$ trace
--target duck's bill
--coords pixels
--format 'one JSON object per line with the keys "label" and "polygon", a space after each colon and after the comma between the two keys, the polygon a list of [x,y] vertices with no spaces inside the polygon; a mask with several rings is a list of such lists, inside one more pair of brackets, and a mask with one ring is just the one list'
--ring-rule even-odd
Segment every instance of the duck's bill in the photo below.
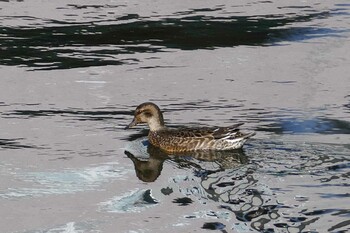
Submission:
{"label": "duck's bill", "polygon": [[124,128],[127,129],[134,127],[137,123],[135,117],[132,122],[128,125]]}

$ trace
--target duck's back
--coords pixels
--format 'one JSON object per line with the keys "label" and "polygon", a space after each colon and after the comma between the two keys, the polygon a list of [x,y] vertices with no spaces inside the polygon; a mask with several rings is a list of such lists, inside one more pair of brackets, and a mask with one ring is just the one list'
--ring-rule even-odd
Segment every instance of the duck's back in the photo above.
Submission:
{"label": "duck's back", "polygon": [[209,144],[211,140],[213,144],[213,139],[208,136],[204,137],[197,134],[191,130],[185,129],[178,129],[176,130],[163,130],[152,132],[151,130],[149,134],[149,139],[150,143],[166,151],[171,152],[180,152],[197,150],[204,149],[208,149],[206,148]]}

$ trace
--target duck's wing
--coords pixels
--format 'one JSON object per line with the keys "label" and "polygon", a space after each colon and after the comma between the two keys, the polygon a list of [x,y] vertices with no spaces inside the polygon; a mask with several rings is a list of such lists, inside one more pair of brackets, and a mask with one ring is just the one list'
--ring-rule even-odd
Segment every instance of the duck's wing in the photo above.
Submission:
{"label": "duck's wing", "polygon": [[243,125],[243,123],[239,123],[226,127],[213,127],[191,128],[185,128],[170,130],[168,131],[169,135],[170,136],[176,138],[196,138],[198,139],[203,138],[216,139],[233,138],[242,136],[242,135],[239,131],[238,127],[242,125]]}
{"label": "duck's wing", "polygon": [[233,141],[240,140],[241,140],[249,138],[255,135],[255,132],[241,132],[238,128],[239,126],[243,124],[244,123],[240,123],[238,124],[226,127],[218,127],[216,128],[218,129],[214,130],[213,137],[216,139],[235,140]]}
{"label": "duck's wing", "polygon": [[240,132],[238,127],[244,124],[245,123],[239,123],[237,124],[225,127],[216,127],[213,131],[213,137],[216,139],[231,139],[239,137],[241,137],[242,133]]}

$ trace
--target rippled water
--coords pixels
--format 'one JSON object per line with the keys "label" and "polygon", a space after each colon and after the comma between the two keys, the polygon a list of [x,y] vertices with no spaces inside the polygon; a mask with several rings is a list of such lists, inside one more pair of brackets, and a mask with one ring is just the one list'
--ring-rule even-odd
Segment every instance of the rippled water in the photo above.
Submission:
{"label": "rippled water", "polygon": [[[0,1],[0,172],[1,232],[201,232],[213,230],[221,232],[346,232],[350,229],[349,181],[350,163],[350,79],[349,75],[350,30],[350,4],[345,1],[175,1]],[[242,150],[225,152],[197,152],[180,155],[166,154],[148,145],[146,126],[127,131],[122,129],[132,120],[133,111],[137,105],[146,101],[152,101],[160,105],[169,126],[228,125],[238,122],[244,122],[243,130],[255,130],[257,134]]]}

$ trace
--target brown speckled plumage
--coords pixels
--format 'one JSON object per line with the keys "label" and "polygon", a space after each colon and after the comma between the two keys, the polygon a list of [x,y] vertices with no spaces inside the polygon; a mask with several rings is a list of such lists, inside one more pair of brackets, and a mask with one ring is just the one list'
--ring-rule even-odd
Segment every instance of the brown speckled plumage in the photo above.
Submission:
{"label": "brown speckled plumage", "polygon": [[148,123],[150,130],[148,137],[151,144],[168,152],[180,152],[200,150],[224,150],[237,149],[241,148],[247,139],[256,133],[249,133],[245,134],[240,132],[238,127],[244,123],[241,123],[226,127],[211,127],[193,128],[171,129],[165,127],[162,113],[157,105],[148,102],[140,105],[136,108],[134,119],[127,128],[132,127],[140,123]]}

